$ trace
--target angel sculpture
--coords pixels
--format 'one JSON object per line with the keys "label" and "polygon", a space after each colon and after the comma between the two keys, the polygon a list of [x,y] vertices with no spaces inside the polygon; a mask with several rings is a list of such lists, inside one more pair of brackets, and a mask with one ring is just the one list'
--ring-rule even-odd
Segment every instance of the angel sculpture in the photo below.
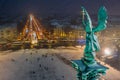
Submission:
{"label": "angel sculpture", "polygon": [[86,34],[86,46],[84,50],[84,57],[82,59],[78,60],[74,60],[70,61],[72,62],[72,65],[77,71],[78,72],[77,77],[78,80],[98,80],[98,78],[99,78],[101,74],[105,74],[107,69],[108,69],[108,68],[102,65],[95,60],[95,56],[96,52],[100,50],[99,41],[98,43],[97,36],[96,37],[95,33],[103,30],[106,28],[107,18],[108,18],[106,9],[104,8],[106,7],[102,7],[99,9],[98,16],[98,25],[95,27],[93,27],[91,20],[91,19],[88,13],[84,7],[82,7],[83,17],[82,21]]}
{"label": "angel sculpture", "polygon": [[91,20],[91,19],[88,13],[84,7],[82,7],[83,15],[83,17],[82,22],[86,32],[86,46],[84,52],[84,59],[86,60],[90,60],[88,61],[94,62],[95,52],[100,50],[99,41],[98,43],[97,36],[96,37],[95,33],[105,29],[106,28],[107,18],[108,18],[107,13],[105,7],[101,7],[99,10],[98,15],[98,25],[95,27],[93,27]]}

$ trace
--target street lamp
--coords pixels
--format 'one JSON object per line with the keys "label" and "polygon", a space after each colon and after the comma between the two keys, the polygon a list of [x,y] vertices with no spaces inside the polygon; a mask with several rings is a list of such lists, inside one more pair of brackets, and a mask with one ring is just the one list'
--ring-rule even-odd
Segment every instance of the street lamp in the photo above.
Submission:
{"label": "street lamp", "polygon": [[104,51],[105,55],[107,56],[111,55],[111,50],[109,48],[105,48]]}

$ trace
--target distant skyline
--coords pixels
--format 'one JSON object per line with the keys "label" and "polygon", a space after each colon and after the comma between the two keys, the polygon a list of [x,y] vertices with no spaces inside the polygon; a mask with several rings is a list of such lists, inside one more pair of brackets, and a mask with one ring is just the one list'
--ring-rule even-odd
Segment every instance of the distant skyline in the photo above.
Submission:
{"label": "distant skyline", "polygon": [[81,6],[83,6],[87,9],[89,13],[93,14],[97,14],[97,12],[99,8],[99,7],[104,5],[107,8],[109,16],[110,15],[120,15],[120,0],[0,0],[0,15],[11,15],[9,16],[22,15],[31,13],[40,14],[42,16],[48,16],[53,14],[68,15],[76,15],[80,14],[81,8]]}

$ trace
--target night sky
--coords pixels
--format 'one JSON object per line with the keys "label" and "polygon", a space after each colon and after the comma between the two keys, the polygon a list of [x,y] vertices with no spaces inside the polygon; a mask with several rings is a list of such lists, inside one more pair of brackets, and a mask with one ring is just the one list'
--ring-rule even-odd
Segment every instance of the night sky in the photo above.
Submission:
{"label": "night sky", "polygon": [[11,15],[15,16],[13,15],[25,14],[34,13],[32,14],[36,13],[42,15],[60,14],[63,15],[61,14],[74,15],[79,14],[81,9],[81,6],[84,6],[89,12],[89,13],[93,14],[97,13],[99,7],[103,5],[107,8],[108,12],[108,14],[113,15],[120,15],[120,0],[0,0],[0,15]]}

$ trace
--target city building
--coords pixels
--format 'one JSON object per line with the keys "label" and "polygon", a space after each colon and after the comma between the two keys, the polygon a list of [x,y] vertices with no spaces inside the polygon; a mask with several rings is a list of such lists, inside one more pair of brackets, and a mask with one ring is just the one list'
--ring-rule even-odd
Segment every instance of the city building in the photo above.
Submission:
{"label": "city building", "polygon": [[17,24],[15,23],[7,23],[3,25],[0,25],[0,41],[11,41],[16,40],[17,36]]}

